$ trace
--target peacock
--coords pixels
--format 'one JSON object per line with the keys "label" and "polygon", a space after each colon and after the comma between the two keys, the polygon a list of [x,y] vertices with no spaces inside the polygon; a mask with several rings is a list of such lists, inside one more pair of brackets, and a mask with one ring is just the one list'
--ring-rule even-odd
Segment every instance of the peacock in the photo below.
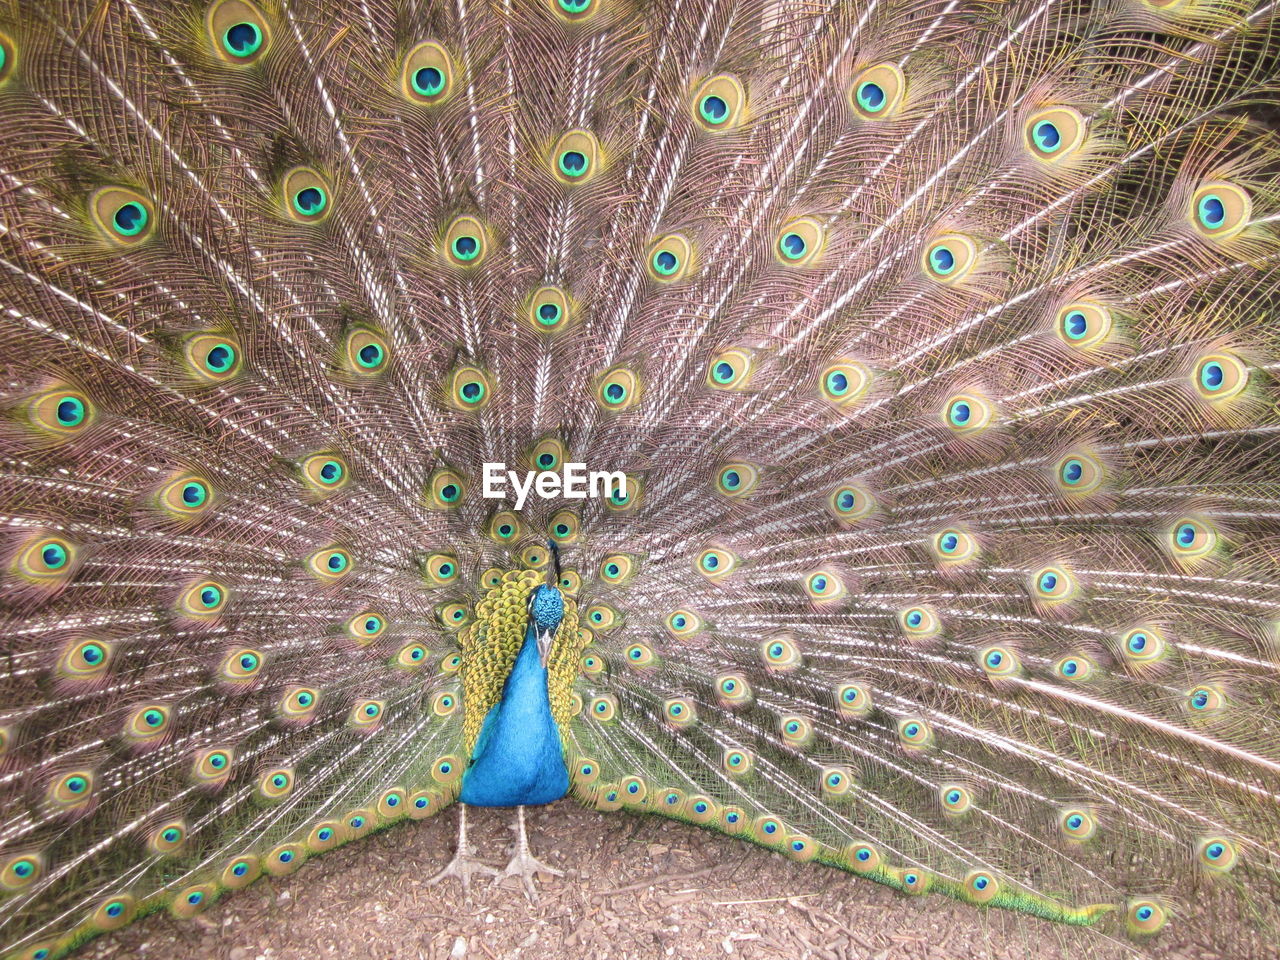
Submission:
{"label": "peacock", "polygon": [[[458,853],[432,880],[516,877],[530,896],[554,880],[527,840],[523,808],[569,797],[596,809],[673,818],[919,898],[946,897],[1094,930],[1145,951],[1206,931],[1224,956],[1272,956],[1280,929],[1280,239],[1280,142],[1270,124],[1280,86],[1280,8],[1269,0],[10,0],[0,13],[0,956],[52,960],[159,909],[186,918],[264,875],[282,877],[336,846],[456,807]],[[516,807],[516,851],[503,870],[467,841],[466,806]]]}

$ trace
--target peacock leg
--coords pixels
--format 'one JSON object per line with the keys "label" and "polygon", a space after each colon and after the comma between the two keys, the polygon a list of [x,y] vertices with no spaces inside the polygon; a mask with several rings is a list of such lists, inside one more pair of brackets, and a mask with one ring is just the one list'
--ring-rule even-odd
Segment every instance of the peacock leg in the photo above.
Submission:
{"label": "peacock leg", "polygon": [[478,873],[497,875],[500,871],[473,857],[474,849],[467,839],[466,818],[466,803],[458,803],[459,819],[458,842],[454,857],[447,866],[427,881],[427,885],[433,885],[450,876],[458,877],[465,893],[469,893],[472,876]]}
{"label": "peacock leg", "polygon": [[537,899],[536,890],[533,883],[533,876],[538,872],[559,877],[565,876],[563,871],[553,868],[534,857],[529,848],[524,815],[524,805],[517,806],[517,844],[511,860],[495,882],[509,876],[519,876],[525,889],[526,894],[531,902]]}

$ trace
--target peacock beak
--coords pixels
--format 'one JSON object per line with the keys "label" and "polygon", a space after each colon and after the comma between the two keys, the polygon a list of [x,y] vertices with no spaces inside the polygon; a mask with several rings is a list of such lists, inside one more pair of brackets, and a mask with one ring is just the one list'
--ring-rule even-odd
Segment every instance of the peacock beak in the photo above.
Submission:
{"label": "peacock beak", "polygon": [[548,663],[555,631],[548,629],[537,629],[536,636],[537,648],[541,665],[545,669]]}

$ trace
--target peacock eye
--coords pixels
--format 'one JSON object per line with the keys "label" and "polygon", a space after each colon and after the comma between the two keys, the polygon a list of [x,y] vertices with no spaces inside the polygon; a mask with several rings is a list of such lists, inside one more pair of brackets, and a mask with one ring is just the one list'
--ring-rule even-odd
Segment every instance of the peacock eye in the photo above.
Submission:
{"label": "peacock eye", "polygon": [[872,382],[872,373],[864,364],[850,360],[841,360],[825,368],[819,375],[820,392],[823,399],[838,407],[849,408],[865,395]]}
{"label": "peacock eye", "polygon": [[478,410],[485,406],[491,398],[491,389],[489,379],[485,372],[476,367],[466,366],[453,371],[450,380],[450,396],[454,406],[461,410]]}
{"label": "peacock eye", "polygon": [[446,83],[445,73],[436,66],[427,66],[418,69],[413,73],[412,78],[413,89],[417,94],[425,99],[435,98],[444,90]]}
{"label": "peacock eye", "polygon": [[692,250],[691,244],[686,238],[678,234],[670,234],[660,238],[650,247],[646,263],[650,276],[661,283],[670,283],[681,279],[688,275]]}
{"label": "peacock eye", "polygon": [[295,210],[304,217],[315,217],[322,213],[328,203],[328,198],[324,189],[318,186],[308,186],[293,193],[292,202]]}
{"label": "peacock eye", "polygon": [[1191,220],[1198,234],[1211,242],[1220,242],[1236,235],[1247,226],[1252,212],[1251,198],[1245,190],[1231,183],[1219,182],[1202,185],[1193,195],[1191,201]]}
{"label": "peacock eye", "polygon": [[1075,152],[1084,140],[1084,118],[1076,110],[1066,107],[1057,107],[1037,112],[1028,119],[1024,128],[1027,148],[1035,159],[1048,164],[1056,164]]}
{"label": "peacock eye", "polygon": [[856,92],[858,104],[864,112],[874,114],[883,110],[887,100],[883,87],[876,82],[868,80],[858,84]]}
{"label": "peacock eye", "polygon": [[317,223],[325,219],[330,212],[331,199],[329,186],[317,171],[307,167],[298,167],[288,171],[283,180],[283,190],[287,204],[285,212],[293,221],[301,223]]}
{"label": "peacock eye", "polygon": [[715,132],[732,129],[741,123],[746,99],[745,88],[737,78],[726,73],[705,80],[693,96],[694,118],[705,131]]}
{"label": "peacock eye", "polygon": [[1110,311],[1098,304],[1082,301],[1066,304],[1057,312],[1054,330],[1059,339],[1068,346],[1074,349],[1086,349],[1105,341],[1112,331],[1113,323]]}
{"label": "peacock eye", "polygon": [[618,412],[628,409],[639,402],[642,383],[638,373],[624,366],[618,366],[607,371],[600,377],[595,396],[598,404],[607,411]]}
{"label": "peacock eye", "polygon": [[1231,354],[1223,353],[1204,356],[1198,360],[1192,372],[1192,384],[1198,396],[1211,405],[1217,405],[1234,397],[1241,393],[1247,385],[1249,377],[1249,370],[1239,358]]}
{"label": "peacock eye", "polygon": [[483,228],[478,220],[469,216],[460,216],[450,223],[445,235],[445,252],[450,262],[459,267],[475,267],[484,259],[486,251],[486,238]]}
{"label": "peacock eye", "polygon": [[752,353],[746,349],[737,347],[727,349],[713,356],[709,363],[705,381],[708,386],[718,390],[740,390],[747,387],[754,371],[754,363]]}
{"label": "peacock eye", "polygon": [[894,114],[900,105],[905,87],[905,79],[900,69],[893,63],[885,63],[870,67],[857,75],[849,89],[849,96],[852,107],[860,118],[871,121],[882,120]]}
{"label": "peacock eye", "polygon": [[716,477],[716,490],[727,497],[740,498],[746,497],[754,491],[759,481],[759,470],[754,466],[747,463],[731,463],[721,468]]}
{"label": "peacock eye", "polygon": [[17,49],[12,40],[4,34],[0,34],[0,85],[8,80],[12,75],[17,56]]}
{"label": "peacock eye", "polygon": [[251,0],[220,0],[211,7],[206,15],[206,26],[216,54],[223,62],[239,67],[254,63],[265,53],[270,41],[269,25],[262,13]]}
{"label": "peacock eye", "polygon": [[1016,653],[1005,647],[993,646],[985,649],[979,653],[978,660],[983,670],[991,677],[1001,677],[1010,676],[1018,672],[1021,663]]}
{"label": "peacock eye", "polygon": [[429,106],[444,102],[450,97],[454,70],[453,62],[443,47],[436,42],[428,41],[419,44],[411,49],[405,58],[401,76],[401,92],[405,99],[412,103]]}
{"label": "peacock eye", "polygon": [[109,186],[98,189],[89,197],[89,211],[94,224],[104,239],[117,248],[133,247],[152,235],[155,229],[154,205],[150,199],[137,191],[125,187]]}
{"label": "peacock eye", "polygon": [[826,231],[822,224],[814,218],[806,217],[787,222],[779,233],[775,250],[776,255],[783,265],[791,267],[809,266],[817,259],[825,243]]}
{"label": "peacock eye", "polygon": [[986,398],[976,393],[962,393],[949,398],[943,410],[943,422],[958,436],[968,436],[980,433],[992,424],[995,414],[995,408]]}
{"label": "peacock eye", "polygon": [[925,274],[932,279],[945,284],[955,284],[964,279],[973,269],[977,262],[978,254],[977,247],[973,240],[966,236],[958,234],[949,234],[938,238],[931,244],[927,246],[923,255],[923,266]]}
{"label": "peacock eye", "polygon": [[583,19],[593,12],[595,0],[552,0],[552,7],[567,20],[574,21]]}

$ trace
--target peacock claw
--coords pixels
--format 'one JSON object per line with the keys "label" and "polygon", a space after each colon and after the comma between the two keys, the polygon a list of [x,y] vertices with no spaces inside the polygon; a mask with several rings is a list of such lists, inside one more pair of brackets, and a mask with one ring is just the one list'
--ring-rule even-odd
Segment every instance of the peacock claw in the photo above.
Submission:
{"label": "peacock claw", "polygon": [[500,871],[474,857],[474,847],[468,842],[466,832],[466,805],[459,803],[459,823],[458,842],[455,855],[447,866],[426,881],[427,886],[434,885],[449,877],[457,877],[461,884],[465,895],[469,895],[471,880],[474,874],[483,874],[498,875]]}
{"label": "peacock claw", "polygon": [[470,894],[470,888],[472,877],[477,874],[499,875],[500,871],[473,856],[473,849],[460,847],[451,861],[447,866],[426,881],[426,885],[434,885],[449,877],[456,877],[460,882],[465,894]]}
{"label": "peacock claw", "polygon": [[534,876],[539,873],[563,878],[564,872],[548,865],[533,856],[529,847],[522,806],[518,807],[516,848],[510,861],[504,870],[494,880],[495,885],[509,877],[516,876],[520,878],[527,897],[531,903],[537,901],[537,892],[533,882]]}
{"label": "peacock claw", "polygon": [[519,876],[530,902],[537,902],[537,891],[532,879],[538,873],[559,877],[564,877],[564,872],[548,865],[539,860],[526,851],[516,853],[506,867],[495,879],[495,885],[508,877]]}

